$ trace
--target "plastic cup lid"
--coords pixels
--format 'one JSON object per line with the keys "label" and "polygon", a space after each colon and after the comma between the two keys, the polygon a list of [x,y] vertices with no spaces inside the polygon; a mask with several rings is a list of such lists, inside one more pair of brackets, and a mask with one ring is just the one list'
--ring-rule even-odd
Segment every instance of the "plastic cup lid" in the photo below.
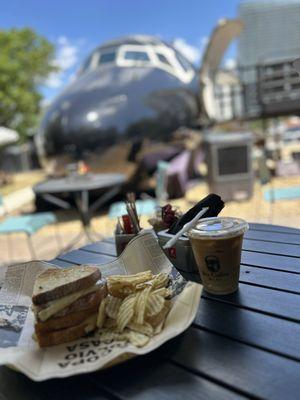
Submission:
{"label": "plastic cup lid", "polygon": [[212,238],[218,239],[219,238],[225,238],[239,235],[245,233],[248,229],[248,223],[242,219],[238,218],[228,217],[213,217],[209,218],[205,218],[200,220],[195,227],[191,229],[188,233],[188,237],[195,238],[209,239]]}

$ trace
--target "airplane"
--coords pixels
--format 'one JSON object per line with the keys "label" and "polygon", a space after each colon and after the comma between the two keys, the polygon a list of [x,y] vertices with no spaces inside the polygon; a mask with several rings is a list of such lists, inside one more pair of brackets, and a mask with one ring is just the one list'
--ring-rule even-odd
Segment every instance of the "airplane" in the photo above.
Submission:
{"label": "airplane", "polygon": [[223,55],[229,44],[244,28],[240,20],[221,20],[213,32],[205,52],[200,72],[173,46],[157,37],[141,35],[132,35],[109,41],[96,48],[82,64],[76,78],[52,103],[45,113],[35,139],[40,160],[49,175],[63,175],[70,163],[81,161],[86,162],[90,170],[100,172],[125,172],[130,176],[132,167],[137,161],[138,155],[166,145],[172,141],[172,133],[182,126],[194,128],[215,120],[214,77]]}

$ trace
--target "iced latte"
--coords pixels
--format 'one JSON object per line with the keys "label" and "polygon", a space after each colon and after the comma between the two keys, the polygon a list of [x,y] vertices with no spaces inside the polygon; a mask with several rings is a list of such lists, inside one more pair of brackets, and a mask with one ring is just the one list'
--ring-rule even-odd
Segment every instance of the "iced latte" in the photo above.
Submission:
{"label": "iced latte", "polygon": [[208,293],[224,295],[231,293],[237,290],[238,286],[240,267],[242,243],[244,234],[248,227],[247,222],[241,219],[226,217],[214,217],[200,220],[196,227],[189,231],[188,234],[199,270],[204,288]]}

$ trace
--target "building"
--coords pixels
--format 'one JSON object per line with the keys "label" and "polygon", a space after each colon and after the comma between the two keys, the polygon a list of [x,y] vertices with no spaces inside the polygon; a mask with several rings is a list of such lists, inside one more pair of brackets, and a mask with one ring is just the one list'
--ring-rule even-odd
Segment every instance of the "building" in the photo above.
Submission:
{"label": "building", "polygon": [[300,0],[257,0],[255,1],[246,1],[241,3],[239,9],[239,18],[244,22],[244,30],[240,36],[238,48],[238,61],[240,66],[251,66],[259,64],[273,63],[294,59],[300,57]]}
{"label": "building", "polygon": [[273,117],[283,115],[298,114],[300,101],[300,80],[291,62],[300,56],[300,0],[255,0],[241,2],[239,9],[239,19],[244,23],[244,29],[239,38],[238,47],[238,68],[239,78],[242,85],[244,112],[248,118]]}

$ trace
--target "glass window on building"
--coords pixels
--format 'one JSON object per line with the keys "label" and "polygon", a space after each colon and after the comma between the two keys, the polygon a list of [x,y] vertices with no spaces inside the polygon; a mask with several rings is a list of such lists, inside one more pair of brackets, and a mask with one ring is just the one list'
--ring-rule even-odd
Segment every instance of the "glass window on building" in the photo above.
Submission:
{"label": "glass window on building", "polygon": [[124,59],[129,60],[139,61],[150,62],[150,59],[147,53],[142,51],[126,51],[124,57]]}

